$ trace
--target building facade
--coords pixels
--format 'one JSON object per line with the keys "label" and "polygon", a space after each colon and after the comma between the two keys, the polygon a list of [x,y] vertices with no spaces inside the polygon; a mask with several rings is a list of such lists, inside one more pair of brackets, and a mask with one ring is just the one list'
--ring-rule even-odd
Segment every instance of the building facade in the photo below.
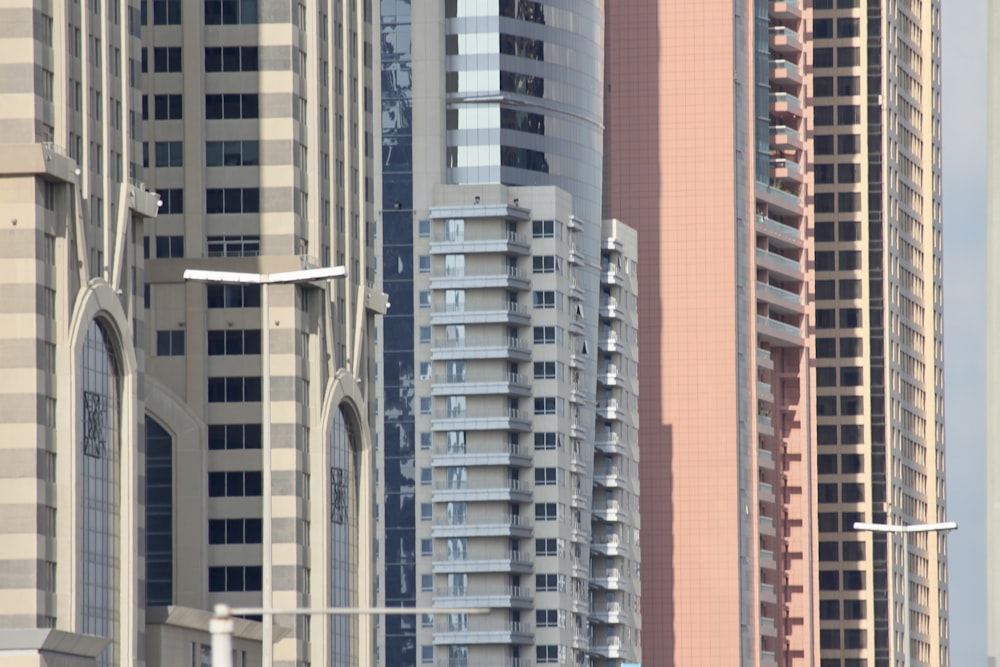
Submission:
{"label": "building facade", "polygon": [[[159,453],[146,475],[160,502],[147,508],[158,528],[149,535],[148,605],[169,608],[155,615],[159,637],[183,636],[185,616],[171,609],[210,610],[215,603],[284,608],[372,605],[374,449],[379,436],[376,330],[385,307],[376,270],[374,147],[380,134],[372,113],[377,91],[372,2],[263,2],[142,2],[143,166],[164,202],[156,223],[147,229],[147,396],[147,443]],[[246,632],[260,637],[262,664],[368,664],[374,652],[373,620],[366,618],[288,616]],[[330,265],[346,267],[346,278],[321,283],[243,284],[184,282],[183,271],[191,269],[246,272],[266,283],[273,274]],[[154,658],[173,665],[170,651]]]}
{"label": "building facade", "polygon": [[639,234],[640,423],[644,626],[643,657],[648,664],[701,665],[813,665],[818,664],[812,383],[810,379],[810,279],[811,229],[808,168],[808,13],[798,1],[669,3],[638,1],[607,4],[607,61],[605,214],[633,222]]}
{"label": "building facade", "polygon": [[[987,485],[987,666],[994,667],[1000,663],[1000,569],[996,565],[1000,548],[1000,513],[1000,489]],[[1000,259],[1000,191],[992,187],[987,194],[987,340],[1000,340],[1000,276],[997,272]],[[1000,404],[1000,357],[993,346],[986,345],[986,423],[987,479],[996,479],[1000,471],[1000,450],[997,445],[1000,437],[1000,413],[996,409]],[[1000,177],[1000,124],[997,120],[997,113],[1000,108],[1000,58],[991,52],[989,61],[987,183],[997,182]],[[1000,38],[1000,6],[992,5],[988,8],[990,39]]]}
{"label": "building facade", "polygon": [[943,372],[941,144],[941,2],[815,2],[813,16],[813,145],[815,188],[815,327],[821,644],[824,664],[889,666],[905,664],[948,665],[947,551],[944,539],[927,533],[905,539],[857,533],[852,527],[855,520],[897,524],[935,523],[946,520]]}
{"label": "building facade", "polygon": [[77,660],[99,665],[143,664],[144,614],[140,589],[145,576],[141,539],[145,531],[144,496],[140,472],[145,464],[142,423],[145,372],[142,235],[147,220],[156,214],[156,197],[136,180],[141,122],[129,110],[137,107],[139,95],[135,80],[138,18],[128,6],[62,2],[40,4],[14,2],[0,9],[3,37],[0,41],[0,96],[4,101],[0,121],[0,206],[5,212],[0,264],[4,326],[0,341],[4,381],[0,435],[2,442],[2,588],[0,607],[0,663],[49,664],[54,660]]}
{"label": "building facade", "polygon": [[[385,439],[382,463],[384,548],[380,550],[381,594],[387,606],[434,607],[440,613],[385,619],[382,665],[521,665],[554,663],[615,665],[639,660],[637,389],[629,373],[636,367],[635,236],[617,220],[601,226],[603,29],[600,3],[531,1],[412,3],[396,0],[382,3],[383,272],[392,308],[385,319]],[[488,608],[485,614],[448,613],[449,608]]]}

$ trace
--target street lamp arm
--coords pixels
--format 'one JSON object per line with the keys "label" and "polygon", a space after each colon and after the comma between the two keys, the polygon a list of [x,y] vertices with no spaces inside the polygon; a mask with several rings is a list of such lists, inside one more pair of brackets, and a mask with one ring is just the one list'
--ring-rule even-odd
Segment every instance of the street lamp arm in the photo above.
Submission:
{"label": "street lamp arm", "polygon": [[923,524],[897,525],[880,523],[856,522],[852,525],[855,530],[862,531],[899,534],[906,533],[940,532],[954,530],[958,528],[957,522],[944,522]]}
{"label": "street lamp arm", "polygon": [[185,280],[216,283],[276,284],[309,282],[347,276],[345,266],[331,266],[308,269],[267,274],[259,273],[196,269],[186,269],[182,275]]}

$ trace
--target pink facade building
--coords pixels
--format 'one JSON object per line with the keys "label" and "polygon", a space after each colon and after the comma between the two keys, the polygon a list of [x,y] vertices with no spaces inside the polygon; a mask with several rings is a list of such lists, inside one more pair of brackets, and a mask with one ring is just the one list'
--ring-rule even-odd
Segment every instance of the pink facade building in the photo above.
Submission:
{"label": "pink facade building", "polygon": [[806,18],[799,2],[708,0],[687,3],[632,0],[607,4],[605,215],[627,219],[639,232],[640,299],[640,429],[643,572],[643,658],[648,665],[818,665],[816,576],[812,390],[809,369],[809,260],[811,240],[806,177]]}

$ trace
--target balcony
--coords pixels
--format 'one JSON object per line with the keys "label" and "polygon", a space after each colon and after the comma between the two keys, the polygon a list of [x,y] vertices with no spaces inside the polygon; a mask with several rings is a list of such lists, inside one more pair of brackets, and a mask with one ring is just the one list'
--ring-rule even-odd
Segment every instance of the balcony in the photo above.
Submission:
{"label": "balcony", "polygon": [[761,502],[774,503],[776,498],[774,494],[773,487],[768,483],[760,481],[758,484],[758,497]]}
{"label": "balcony", "polygon": [[755,230],[757,233],[766,235],[775,246],[782,247],[803,248],[804,242],[799,229],[774,220],[763,215],[757,215]]}
{"label": "balcony", "polygon": [[454,659],[446,658],[440,659],[435,662],[435,667],[535,667],[534,660],[523,658],[497,658],[481,659],[477,657],[471,662],[466,659]]}
{"label": "balcony", "polygon": [[775,471],[775,464],[773,455],[769,450],[758,448],[757,453],[758,468],[768,471]]}
{"label": "balcony", "polygon": [[596,534],[592,536],[591,545],[591,551],[600,554],[607,556],[620,556],[625,555],[630,546],[619,534],[602,535]]}
{"label": "balcony", "polygon": [[785,26],[777,26],[769,28],[769,45],[772,51],[784,54],[794,54],[801,53],[803,49],[803,43],[797,31]]}
{"label": "balcony", "polygon": [[466,267],[462,269],[448,268],[432,272],[430,285],[432,289],[466,289],[495,288],[525,290],[530,289],[530,276],[521,270],[511,267]]}
{"label": "balcony", "polygon": [[762,435],[767,436],[773,436],[775,433],[770,415],[768,413],[760,412],[757,416],[757,432]]}
{"label": "balcony", "polygon": [[626,513],[626,509],[618,500],[607,500],[599,506],[594,506],[592,510],[592,514],[594,518],[607,522],[625,522],[630,516]]}
{"label": "balcony", "polygon": [[757,315],[757,332],[759,337],[776,347],[799,346],[803,345],[803,336],[801,327],[783,322],[766,316]]}
{"label": "balcony", "polygon": [[780,150],[800,150],[804,147],[799,130],[785,125],[776,125],[770,127],[770,148]]}
{"label": "balcony", "polygon": [[481,373],[443,374],[434,376],[432,387],[432,396],[465,395],[490,395],[527,396],[531,395],[531,380],[527,375],[500,372],[490,373]]}
{"label": "balcony", "polygon": [[494,410],[485,409],[471,410],[442,410],[435,414],[432,423],[432,429],[436,431],[477,430],[506,430],[529,431],[531,427],[531,415],[527,412],[519,410],[498,408]]}
{"label": "balcony", "polygon": [[757,398],[762,401],[773,402],[774,398],[772,388],[770,383],[762,381],[757,381]]}
{"label": "balcony", "polygon": [[532,589],[521,586],[448,586],[434,591],[434,606],[445,609],[456,607],[477,607],[529,609],[532,605]]}
{"label": "balcony", "polygon": [[533,565],[530,555],[524,552],[505,550],[486,550],[478,551],[474,550],[466,552],[439,552],[434,554],[433,569],[434,574],[467,573],[503,573],[526,574],[533,572]]}
{"label": "balcony", "polygon": [[595,449],[600,452],[607,454],[626,454],[626,443],[621,438],[619,434],[614,432],[596,436]]}
{"label": "balcony", "polygon": [[493,304],[442,304],[434,307],[431,318],[431,325],[474,324],[493,324],[528,325],[531,321],[530,311],[526,306],[514,303],[504,302]]}
{"label": "balcony", "polygon": [[517,515],[503,514],[474,514],[470,516],[450,516],[444,513],[434,515],[434,524],[432,528],[432,537],[437,538],[464,537],[530,537],[532,533],[532,522],[530,518]]}
{"label": "balcony", "polygon": [[776,531],[773,519],[771,517],[764,515],[758,515],[758,528],[761,535],[768,537],[776,537]]}
{"label": "balcony", "polygon": [[601,281],[602,285],[607,285],[629,287],[631,284],[631,276],[621,267],[613,263],[609,263],[601,267]]}
{"label": "balcony", "polygon": [[590,580],[592,585],[602,589],[613,590],[621,590],[625,589],[627,580],[623,577],[622,571],[618,568],[606,568],[591,573]]}
{"label": "balcony", "polygon": [[476,617],[469,617],[463,622],[456,622],[452,619],[438,623],[435,627],[433,643],[437,645],[464,644],[531,644],[534,639],[534,629],[532,625],[527,623],[516,623],[499,619]]}
{"label": "balcony", "polygon": [[801,263],[797,260],[786,257],[763,248],[758,247],[755,251],[756,268],[761,269],[766,269],[780,276],[786,280],[797,281],[802,281],[804,278],[804,272]]}
{"label": "balcony", "polygon": [[445,467],[462,466],[466,467],[485,466],[498,466],[527,467],[532,464],[533,456],[532,450],[518,445],[498,444],[492,445],[478,445],[474,451],[470,451],[440,444],[433,449],[432,467]]}
{"label": "balcony", "polygon": [[790,181],[796,184],[802,184],[804,181],[804,177],[798,163],[793,160],[780,158],[778,159],[772,159],[770,163],[770,168],[771,178],[780,181]]}
{"label": "balcony", "polygon": [[771,93],[769,98],[770,104],[770,111],[772,115],[780,117],[786,117],[803,118],[803,113],[802,102],[797,96],[784,92]]}
{"label": "balcony", "polygon": [[527,361],[531,359],[531,343],[527,340],[502,336],[453,339],[439,339],[434,341],[432,351],[432,360],[492,359],[505,359],[517,361]]}
{"label": "balcony", "polygon": [[600,350],[613,353],[626,354],[626,348],[624,344],[624,340],[620,338],[618,332],[612,330],[603,332],[600,337],[598,342]]}
{"label": "balcony", "polygon": [[800,86],[803,81],[802,73],[798,64],[784,59],[775,59],[770,61],[769,74],[771,80],[786,85]]}
{"label": "balcony", "polygon": [[766,583],[761,583],[759,591],[760,599],[761,603],[768,603],[773,604],[777,602],[777,598],[775,594],[774,585]]}
{"label": "balcony", "polygon": [[773,569],[777,566],[776,563],[773,551],[765,549],[759,549],[759,566],[763,568]]}
{"label": "balcony", "polygon": [[630,487],[629,481],[626,476],[625,471],[617,466],[599,468],[594,470],[594,481],[597,485],[608,488]]}
{"label": "balcony", "polygon": [[432,499],[434,503],[455,502],[483,502],[494,501],[524,503],[531,501],[533,486],[531,482],[516,480],[507,480],[503,482],[486,480],[469,482],[463,478],[462,480],[451,480],[435,484]]}
{"label": "balcony", "polygon": [[611,659],[620,659],[626,657],[624,647],[620,637],[607,637],[603,639],[594,639],[591,647],[591,651],[603,657]]}
{"label": "balcony", "polygon": [[773,370],[774,366],[771,353],[769,350],[761,348],[757,348],[756,356],[757,358],[757,366],[769,370]]}
{"label": "balcony", "polygon": [[608,421],[623,421],[627,419],[627,414],[623,405],[615,398],[598,401],[596,408],[596,415],[599,417]]}
{"label": "balcony", "polygon": [[591,609],[589,616],[594,621],[600,623],[615,624],[627,622],[627,613],[622,604],[617,602],[608,602],[601,608]]}
{"label": "balcony", "polygon": [[760,617],[760,631],[762,636],[771,637],[777,637],[777,628],[774,619],[764,616]]}
{"label": "balcony", "polygon": [[785,20],[802,18],[802,9],[800,4],[800,0],[771,0],[769,8],[769,13],[771,17]]}
{"label": "balcony", "polygon": [[435,235],[430,246],[430,254],[460,254],[493,253],[524,255],[530,255],[530,239],[525,235],[513,232],[465,230],[464,234],[451,235],[443,233]]}
{"label": "balcony", "polygon": [[756,296],[758,300],[767,303],[772,309],[788,314],[804,314],[805,308],[800,295],[796,293],[778,286],[757,281],[756,286]]}

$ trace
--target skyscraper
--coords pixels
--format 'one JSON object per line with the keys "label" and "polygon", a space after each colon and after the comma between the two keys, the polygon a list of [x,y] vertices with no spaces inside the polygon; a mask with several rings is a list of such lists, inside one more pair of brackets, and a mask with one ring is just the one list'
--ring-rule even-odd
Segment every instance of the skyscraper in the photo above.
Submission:
{"label": "skyscraper", "polygon": [[145,620],[140,591],[144,565],[140,543],[145,527],[143,487],[135,471],[144,465],[141,419],[144,410],[143,265],[141,241],[145,220],[156,213],[156,198],[132,178],[139,153],[140,125],[134,63],[138,48],[131,6],[67,2],[46,3],[12,2],[0,9],[3,37],[0,41],[0,97],[3,101],[0,117],[0,207],[4,209],[0,262],[0,307],[4,320],[0,343],[3,384],[0,416],[0,513],[2,588],[0,595],[0,663],[13,656],[17,661],[88,660],[99,665],[140,664]]}
{"label": "skyscraper", "polygon": [[[1000,568],[997,563],[1000,552],[1000,488],[987,484],[987,525],[987,667],[994,667],[1000,663]],[[988,188],[987,196],[987,341],[1000,340],[1000,223],[1000,189]],[[994,346],[986,345],[986,412],[987,480],[997,479],[1000,471],[1000,368],[1000,356]],[[989,61],[987,179],[986,183],[996,183],[1000,177],[1000,123],[997,115],[1000,109],[1000,55],[991,51]],[[993,4],[989,6],[989,39],[1000,38],[1000,6]]]}
{"label": "skyscraper", "polygon": [[[386,618],[383,665],[616,664],[639,661],[637,427],[636,423],[635,233],[618,221],[601,222],[603,52],[600,2],[454,1],[416,5],[400,0],[382,4],[383,102],[383,272],[392,307],[386,318],[385,361],[384,532],[382,595],[388,605],[435,607],[444,615]],[[450,607],[487,607],[486,615],[446,614]]]}
{"label": "skyscraper", "polygon": [[[376,327],[384,305],[376,271],[374,147],[380,134],[372,113],[375,97],[372,2],[158,1],[142,4],[144,165],[164,203],[146,238],[148,298],[147,433],[157,439],[161,470],[149,470],[150,486],[158,484],[157,526],[150,536],[149,605],[208,610],[216,601],[276,608],[371,605],[370,568],[373,558],[372,461],[379,432]],[[360,655],[373,654],[372,619],[278,617],[261,628],[263,664],[357,664]],[[234,271],[266,275],[330,265],[345,266],[347,277],[327,283],[233,284],[183,282],[184,269]],[[174,647],[186,641],[199,650],[202,637],[184,635],[185,619],[178,613],[158,612],[154,631],[161,640],[161,664],[171,664]]]}
{"label": "skyscraper", "polygon": [[[927,533],[908,542],[855,532],[855,520],[908,524],[942,521],[945,515],[941,285],[940,2],[817,0],[810,7],[792,1],[665,6],[641,1],[609,6],[608,214],[637,222],[643,288],[640,321],[645,376],[641,376],[644,537],[643,591],[647,623],[671,630],[645,638],[644,655],[676,664],[813,664],[850,666],[913,663],[948,665],[946,549],[943,540]],[[808,378],[806,354],[815,357],[815,389]]]}
{"label": "skyscraper", "polygon": [[943,539],[930,533],[910,538],[906,554],[902,537],[858,534],[852,527],[855,520],[908,524],[945,521],[942,270],[940,1],[909,2],[815,2],[813,18],[814,175],[817,420],[821,646],[829,664],[886,666],[903,663],[948,665],[947,553]]}
{"label": "skyscraper", "polygon": [[640,414],[644,626],[643,656],[648,664],[697,665],[816,665],[813,422],[809,354],[809,275],[810,233],[807,136],[808,60],[807,17],[798,1],[663,3],[650,0],[607,4],[607,106],[605,215],[632,221],[639,233]]}
{"label": "skyscraper", "polygon": [[[379,431],[376,326],[386,305],[376,271],[374,98],[371,3],[185,2],[96,2],[11,5],[2,11],[5,114],[0,125],[2,200],[10,214],[3,259],[3,309],[16,322],[4,330],[1,356],[8,375],[4,470],[13,480],[2,496],[10,542],[4,552],[6,578],[0,650],[96,659],[99,665],[177,664],[179,654],[193,662],[207,659],[209,610],[216,601],[255,607],[347,606],[372,604],[374,447]],[[262,624],[253,618],[238,623],[236,649],[243,662],[356,664],[375,653],[372,619],[318,619],[284,616]],[[344,265],[347,277],[331,284],[283,281],[280,274],[321,265]],[[184,283],[186,269],[242,272],[244,283]]]}

